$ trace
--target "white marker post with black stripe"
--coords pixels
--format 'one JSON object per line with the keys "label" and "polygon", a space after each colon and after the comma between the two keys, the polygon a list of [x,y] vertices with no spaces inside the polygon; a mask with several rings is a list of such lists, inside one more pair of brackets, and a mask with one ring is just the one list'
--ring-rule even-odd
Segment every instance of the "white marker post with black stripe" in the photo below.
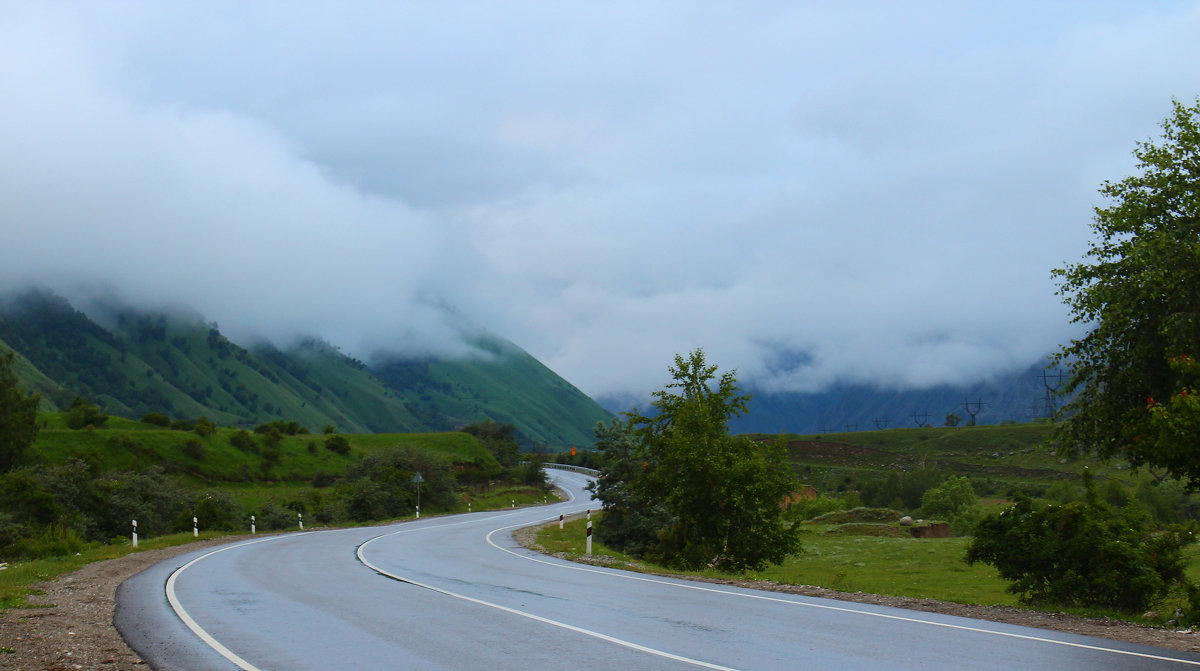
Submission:
{"label": "white marker post with black stripe", "polygon": [[138,545],[137,522],[135,518],[132,522],[132,547],[136,549]]}
{"label": "white marker post with black stripe", "polygon": [[564,527],[564,515],[560,514],[559,523],[559,527],[561,531]]}
{"label": "white marker post with black stripe", "polygon": [[592,538],[593,530],[592,523],[590,520],[587,522],[586,535],[586,554],[591,556],[592,552]]}
{"label": "white marker post with black stripe", "polygon": [[251,519],[250,530],[253,536],[256,532],[256,519],[255,515],[251,515]]}
{"label": "white marker post with black stripe", "polygon": [[193,519],[193,533],[194,537],[198,537],[198,518],[194,516]]}

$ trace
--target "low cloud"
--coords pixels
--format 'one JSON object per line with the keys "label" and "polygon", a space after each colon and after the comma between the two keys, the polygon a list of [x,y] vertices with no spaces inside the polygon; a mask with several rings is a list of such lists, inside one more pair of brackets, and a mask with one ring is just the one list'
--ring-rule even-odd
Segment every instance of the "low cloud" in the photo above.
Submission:
{"label": "low cloud", "polygon": [[237,340],[318,335],[363,358],[381,351],[464,354],[461,331],[481,326],[511,339],[591,395],[639,393],[662,386],[672,355],[703,346],[711,360],[764,388],[814,391],[845,381],[906,389],[969,381],[1032,364],[1079,332],[1055,293],[1049,270],[1082,257],[1099,184],[1131,172],[1134,142],[1153,137],[1172,97],[1190,101],[1200,90],[1197,7],[1097,7],[1088,18],[1045,3],[982,9],[895,6],[690,5],[478,5],[455,12],[380,3],[349,15],[319,2],[273,7],[138,4],[68,9],[20,4],[0,22],[0,200],[3,204],[0,285],[39,283],[76,298],[103,292],[140,305],[193,307]]}

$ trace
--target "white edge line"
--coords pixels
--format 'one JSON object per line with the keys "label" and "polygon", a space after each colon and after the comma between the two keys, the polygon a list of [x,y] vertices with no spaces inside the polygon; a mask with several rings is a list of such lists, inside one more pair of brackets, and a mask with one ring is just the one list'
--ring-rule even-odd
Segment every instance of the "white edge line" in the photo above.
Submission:
{"label": "white edge line", "polygon": [[[598,639],[638,651],[677,661],[720,671],[738,671],[735,669],[686,657],[648,647],[601,633],[505,606],[460,594],[391,573],[371,563],[365,556],[364,551],[367,545],[381,538],[406,532],[407,529],[370,538],[358,547],[356,554],[360,562],[380,575],[472,603],[489,607]],[[511,528],[529,526],[526,522],[504,528]],[[558,518],[547,518],[551,520]]]}
{"label": "white edge line", "polygon": [[165,589],[167,598],[173,610],[183,623],[206,644],[221,655],[244,671],[262,671],[234,653],[218,641],[198,624],[187,612],[182,605],[175,592],[175,584],[178,577],[185,570],[202,560],[221,552],[254,544],[266,542],[294,536],[294,534],[287,534],[226,546],[207,553],[196,558],[172,572],[167,581]]}
{"label": "white edge line", "polygon": [[803,607],[866,615],[874,617],[1018,639],[1162,661],[1172,662],[1200,667],[1200,662],[1191,660],[1060,640],[1010,632],[1006,632],[968,626],[850,608],[719,589],[693,584],[666,581],[617,570],[601,570],[589,567],[552,562],[533,556],[516,552],[495,543],[492,538],[494,534],[506,530],[540,525],[558,518],[552,518],[529,525],[521,524],[496,529],[486,535],[485,540],[495,548],[519,558],[559,568],[606,575],[629,580],[653,583],[744,598],[755,599],[788,604]]}

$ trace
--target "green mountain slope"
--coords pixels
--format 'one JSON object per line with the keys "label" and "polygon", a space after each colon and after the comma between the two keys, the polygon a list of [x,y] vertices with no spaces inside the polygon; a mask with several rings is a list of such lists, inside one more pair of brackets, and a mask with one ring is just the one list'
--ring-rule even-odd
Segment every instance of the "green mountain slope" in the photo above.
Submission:
{"label": "green mountain slope", "polygon": [[372,369],[323,342],[310,340],[285,350],[264,343],[249,350],[232,342],[198,316],[110,309],[99,315],[106,329],[61,297],[44,291],[29,291],[0,301],[0,343],[25,358],[18,371],[25,385],[44,394],[47,409],[65,406],[77,394],[88,398],[110,413],[132,418],[155,411],[182,418],[206,416],[222,425],[250,426],[280,418],[298,422],[314,431],[331,424],[339,431],[359,433],[441,431],[490,418],[516,425],[522,443],[556,448],[591,444],[593,424],[611,417],[608,412],[513,344],[490,335],[475,338],[482,357],[456,360],[389,360]]}

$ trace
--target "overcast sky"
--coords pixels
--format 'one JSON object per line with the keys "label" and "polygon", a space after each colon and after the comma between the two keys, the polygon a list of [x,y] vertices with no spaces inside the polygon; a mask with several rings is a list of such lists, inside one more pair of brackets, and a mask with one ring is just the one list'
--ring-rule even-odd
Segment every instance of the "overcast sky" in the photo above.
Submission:
{"label": "overcast sky", "polygon": [[316,334],[365,359],[378,349],[453,350],[459,321],[474,323],[515,342],[589,394],[643,393],[663,385],[672,355],[703,346],[712,362],[768,389],[818,390],[838,381],[905,387],[967,381],[1031,365],[1079,332],[1056,293],[1050,269],[1083,258],[1101,183],[1131,174],[1135,142],[1157,137],[1173,97],[1191,104],[1200,93],[1200,4],[1193,2],[328,2],[3,3],[0,26],[0,288],[40,282],[73,296],[99,288],[141,305],[190,305],[236,339]]}

